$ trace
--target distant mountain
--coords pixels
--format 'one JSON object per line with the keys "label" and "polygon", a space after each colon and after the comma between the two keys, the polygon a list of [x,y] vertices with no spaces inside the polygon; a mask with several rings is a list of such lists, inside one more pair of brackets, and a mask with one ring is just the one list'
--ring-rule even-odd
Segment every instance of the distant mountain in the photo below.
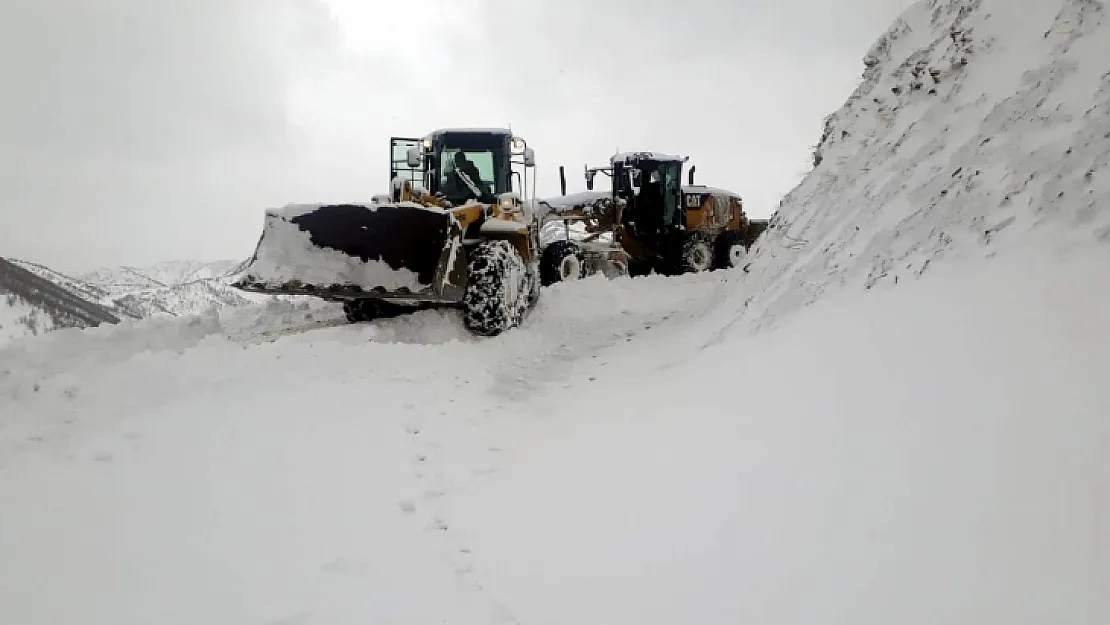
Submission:
{"label": "distant mountain", "polygon": [[243,261],[169,261],[146,267],[127,266],[104,268],[76,276],[64,274],[41,264],[19,259],[0,259],[0,343],[21,337],[39,335],[59,328],[84,328],[106,323],[117,323],[122,319],[137,319],[155,316],[186,316],[216,309],[233,308],[265,300],[271,296],[244,293],[230,286],[235,276],[242,269]]}
{"label": "distant mountain", "polygon": [[201,281],[221,280],[234,274],[243,263],[239,261],[197,261],[179,260],[159,263],[148,267],[120,266],[100,269],[78,276],[80,280],[105,291],[113,298],[119,298],[141,292],[179,286]]}
{"label": "distant mountain", "polygon": [[198,261],[180,260],[159,263],[148,267],[125,266],[100,269],[78,276],[79,282],[106,294],[103,302],[124,315],[136,317],[163,315],[181,316],[194,314],[213,309],[232,308],[267,299],[266,297],[247,294],[230,286],[233,278],[243,265],[243,261]]}
{"label": "distant mountain", "polygon": [[108,323],[118,323],[120,319],[117,314],[97,302],[101,294],[95,288],[40,265],[18,261],[11,261],[0,258],[0,343],[19,338],[38,335],[60,328],[86,328]]}

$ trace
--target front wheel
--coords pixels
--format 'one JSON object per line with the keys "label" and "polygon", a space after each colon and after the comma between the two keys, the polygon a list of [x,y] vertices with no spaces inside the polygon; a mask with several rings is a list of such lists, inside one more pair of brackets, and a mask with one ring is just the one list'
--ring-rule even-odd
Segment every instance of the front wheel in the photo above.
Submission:
{"label": "front wheel", "polygon": [[464,321],[468,330],[477,335],[486,336],[495,336],[519,324],[533,299],[529,273],[526,264],[517,250],[510,242],[503,240],[492,240],[480,243],[470,250],[468,262],[468,283],[464,297]]}
{"label": "front wheel", "polygon": [[713,252],[707,239],[699,235],[692,235],[684,240],[679,265],[681,273],[699,273],[711,269],[713,261]]}

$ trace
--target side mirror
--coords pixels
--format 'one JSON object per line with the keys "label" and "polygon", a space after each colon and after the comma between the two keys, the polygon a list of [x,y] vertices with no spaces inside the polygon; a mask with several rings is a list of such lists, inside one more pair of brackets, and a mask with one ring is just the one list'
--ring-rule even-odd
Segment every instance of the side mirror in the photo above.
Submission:
{"label": "side mirror", "polygon": [[585,175],[586,181],[586,185],[588,190],[592,191],[594,187],[594,177],[596,173],[587,169]]}
{"label": "side mirror", "polygon": [[407,149],[406,156],[406,165],[411,168],[416,168],[420,166],[421,151],[419,146],[412,146]]}
{"label": "side mirror", "polygon": [[531,147],[526,147],[523,154],[524,158],[524,165],[527,167],[531,167],[535,166],[535,158],[534,151]]}

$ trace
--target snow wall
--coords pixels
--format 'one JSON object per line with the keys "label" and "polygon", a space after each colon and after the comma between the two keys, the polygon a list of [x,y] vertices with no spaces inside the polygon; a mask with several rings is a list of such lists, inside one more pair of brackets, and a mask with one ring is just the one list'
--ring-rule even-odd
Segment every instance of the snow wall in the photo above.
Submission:
{"label": "snow wall", "polygon": [[1110,36],[1106,3],[1098,0],[922,0],[907,10],[865,55],[862,83],[839,110],[828,117],[814,155],[815,167],[782,201],[765,236],[755,245],[748,274],[734,275],[716,303],[704,312],[719,319],[716,328],[749,320],[758,328],[772,326],[786,314],[841,290],[883,289],[920,276],[948,258],[987,258],[1032,246],[1049,246],[1054,253],[1067,254],[1096,247],[1110,252]]}

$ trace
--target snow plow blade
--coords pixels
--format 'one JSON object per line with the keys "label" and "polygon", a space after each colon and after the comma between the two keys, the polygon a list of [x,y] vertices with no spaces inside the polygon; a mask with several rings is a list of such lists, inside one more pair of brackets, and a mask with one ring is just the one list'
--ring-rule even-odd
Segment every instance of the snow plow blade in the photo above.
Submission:
{"label": "snow plow blade", "polygon": [[466,268],[461,242],[461,228],[452,215],[438,208],[405,202],[388,204],[294,205],[267,211],[263,231],[254,254],[233,286],[246,291],[278,295],[309,295],[334,301],[369,298],[415,302],[454,304],[462,301],[466,285]]}

